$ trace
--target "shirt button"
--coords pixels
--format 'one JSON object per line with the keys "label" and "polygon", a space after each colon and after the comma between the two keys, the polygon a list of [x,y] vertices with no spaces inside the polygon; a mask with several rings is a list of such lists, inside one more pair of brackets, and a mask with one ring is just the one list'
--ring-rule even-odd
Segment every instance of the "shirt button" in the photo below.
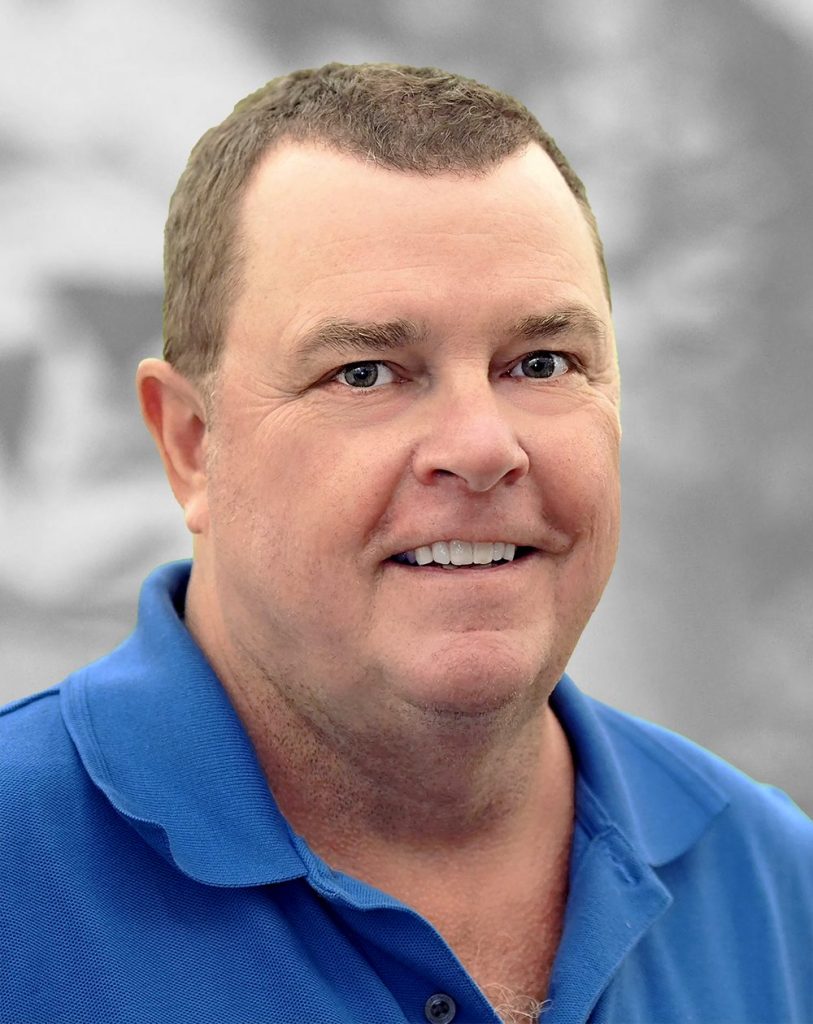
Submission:
{"label": "shirt button", "polygon": [[453,999],[449,995],[442,993],[433,994],[427,1001],[424,1010],[427,1020],[435,1024],[450,1024],[456,1013],[456,1005]]}

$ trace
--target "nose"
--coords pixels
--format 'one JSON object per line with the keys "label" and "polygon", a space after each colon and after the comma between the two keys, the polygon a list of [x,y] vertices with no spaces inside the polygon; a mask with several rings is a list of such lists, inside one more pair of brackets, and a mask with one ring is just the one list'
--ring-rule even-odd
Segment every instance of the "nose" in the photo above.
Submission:
{"label": "nose", "polygon": [[452,393],[448,390],[433,396],[433,408],[421,410],[423,431],[413,456],[413,471],[418,481],[429,486],[442,478],[450,476],[462,481],[471,492],[486,492],[500,483],[515,483],[528,473],[530,463],[529,456],[520,442],[511,419],[511,407],[498,399],[489,382],[459,386]]}

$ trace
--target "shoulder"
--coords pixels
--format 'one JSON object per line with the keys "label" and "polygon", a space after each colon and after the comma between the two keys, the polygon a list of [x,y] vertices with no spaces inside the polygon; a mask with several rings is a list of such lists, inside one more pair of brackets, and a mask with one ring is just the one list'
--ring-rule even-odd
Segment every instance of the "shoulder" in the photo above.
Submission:
{"label": "shoulder", "polygon": [[21,698],[0,708],[0,778],[3,782],[0,797],[7,796],[16,783],[27,779],[34,782],[38,777],[43,781],[53,779],[55,769],[75,763],[75,757],[60,711],[61,686],[55,686],[35,694]]}
{"label": "shoulder", "polygon": [[96,795],[66,726],[61,711],[62,685],[13,702],[0,710],[0,820],[2,824],[0,870],[11,869],[35,849],[57,852],[63,839],[96,800]]}

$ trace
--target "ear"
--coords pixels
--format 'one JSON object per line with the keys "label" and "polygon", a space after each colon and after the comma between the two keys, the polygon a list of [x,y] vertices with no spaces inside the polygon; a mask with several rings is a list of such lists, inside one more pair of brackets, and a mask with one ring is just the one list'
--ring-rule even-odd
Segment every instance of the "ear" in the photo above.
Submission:
{"label": "ear", "polygon": [[206,455],[208,437],[204,404],[198,388],[163,359],[149,358],[139,364],[136,377],[136,385],[143,418],[156,444],[175,498],[184,510],[187,528],[194,534],[204,534],[208,528],[208,515]]}

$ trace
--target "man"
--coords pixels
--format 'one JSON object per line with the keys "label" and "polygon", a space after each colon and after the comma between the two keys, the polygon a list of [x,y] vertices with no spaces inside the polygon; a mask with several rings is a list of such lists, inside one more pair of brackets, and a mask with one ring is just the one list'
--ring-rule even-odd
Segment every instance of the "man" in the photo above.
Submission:
{"label": "man", "polygon": [[331,65],[269,82],[198,143],[172,201],[166,236],[165,360],[145,359],[137,373],[142,409],[194,541],[194,562],[161,567],[144,583],[136,632],[121,648],[52,689],[11,706],[3,718],[2,1022],[272,1022],[701,1021],[813,1021],[813,826],[792,803],[679,737],[591,701],[562,673],[605,585],[615,557],[619,516],[619,372],[601,244],[581,181],[523,106],[490,88],[431,68]]}

